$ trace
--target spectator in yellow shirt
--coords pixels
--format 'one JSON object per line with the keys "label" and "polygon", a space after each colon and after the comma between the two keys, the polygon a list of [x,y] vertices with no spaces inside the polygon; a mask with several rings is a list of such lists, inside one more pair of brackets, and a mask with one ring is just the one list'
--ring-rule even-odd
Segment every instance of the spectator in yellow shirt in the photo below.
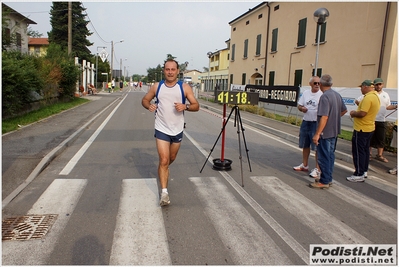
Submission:
{"label": "spectator in yellow shirt", "polygon": [[364,182],[364,178],[366,178],[369,164],[369,150],[371,138],[375,129],[375,119],[380,107],[380,100],[378,95],[374,88],[372,80],[364,80],[360,86],[361,87],[361,91],[364,96],[363,100],[360,102],[356,111],[351,110],[350,115],[354,122],[353,129],[354,127],[352,138],[352,154],[355,171],[352,176],[345,178],[351,182]]}

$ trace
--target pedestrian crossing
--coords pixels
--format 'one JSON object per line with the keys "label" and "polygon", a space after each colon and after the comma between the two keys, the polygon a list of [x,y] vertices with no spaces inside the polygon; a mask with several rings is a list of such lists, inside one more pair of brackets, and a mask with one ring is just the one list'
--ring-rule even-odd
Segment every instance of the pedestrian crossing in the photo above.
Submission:
{"label": "pedestrian crossing", "polygon": [[[302,240],[297,240],[298,236],[290,230],[286,230],[280,218],[276,218],[257,202],[225,172],[218,172],[224,177],[189,177],[188,179],[194,190],[194,194],[203,208],[211,225],[235,264],[240,265],[290,265],[309,264],[309,245]],[[157,178],[130,178],[122,180],[115,229],[111,229],[113,233],[112,247],[109,259],[109,265],[172,265],[170,245],[164,221],[165,212],[158,204],[159,198]],[[58,215],[57,219],[43,240],[2,241],[2,265],[45,265],[64,231],[88,183],[86,179],[55,179],[32,206],[28,213],[37,215],[52,214]],[[369,237],[363,235],[335,216],[327,208],[323,208],[276,176],[251,176],[251,180],[262,192],[284,208],[281,212],[310,229],[309,234],[327,244],[369,244],[374,242]],[[361,210],[365,217],[369,216],[395,229],[397,225],[397,211],[337,182],[326,192],[347,203],[349,207]],[[172,194],[172,204],[167,209],[177,208],[180,203],[174,203]],[[253,210],[260,217],[254,216]]]}

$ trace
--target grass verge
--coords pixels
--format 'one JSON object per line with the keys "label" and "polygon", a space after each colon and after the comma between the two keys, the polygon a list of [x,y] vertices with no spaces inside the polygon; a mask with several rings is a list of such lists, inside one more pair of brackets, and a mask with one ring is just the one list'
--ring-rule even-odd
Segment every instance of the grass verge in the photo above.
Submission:
{"label": "grass verge", "polygon": [[21,127],[25,126],[51,116],[72,108],[87,102],[91,100],[83,98],[79,98],[75,97],[71,101],[67,102],[61,102],[42,107],[37,110],[30,112],[26,114],[17,116],[12,118],[2,120],[2,134],[16,130]]}

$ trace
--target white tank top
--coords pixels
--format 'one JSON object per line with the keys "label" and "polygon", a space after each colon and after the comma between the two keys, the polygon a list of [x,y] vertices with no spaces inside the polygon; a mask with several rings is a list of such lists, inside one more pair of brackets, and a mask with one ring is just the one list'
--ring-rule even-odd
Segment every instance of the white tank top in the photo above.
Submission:
{"label": "white tank top", "polygon": [[182,132],[184,127],[184,112],[178,112],[175,107],[174,103],[182,103],[182,93],[179,85],[177,82],[173,87],[169,87],[162,83],[159,89],[157,99],[158,103],[158,107],[155,114],[155,129],[163,133],[171,136],[175,136]]}

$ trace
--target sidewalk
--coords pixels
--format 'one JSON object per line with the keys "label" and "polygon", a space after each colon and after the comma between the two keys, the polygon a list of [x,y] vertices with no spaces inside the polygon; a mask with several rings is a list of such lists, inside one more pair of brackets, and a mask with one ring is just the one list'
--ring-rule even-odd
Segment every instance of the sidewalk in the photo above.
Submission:
{"label": "sidewalk", "polygon": [[[21,190],[32,180],[66,147],[78,137],[85,127],[94,121],[96,115],[104,110],[115,101],[118,101],[123,94],[119,92],[110,93],[106,92],[101,92],[96,95],[89,95],[84,97],[94,100],[87,103],[20,129],[14,132],[6,134],[2,136],[2,193],[3,205],[7,202],[3,199],[11,194],[18,194],[18,186]],[[246,112],[240,112],[243,123],[280,137],[297,145],[298,143],[299,127]],[[370,171],[377,173],[379,177],[392,177],[394,176],[386,172],[397,165],[397,155],[389,152],[384,152],[384,156],[390,161],[386,164],[373,159],[370,163]],[[347,163],[352,167],[351,147],[351,143],[340,139],[337,144],[336,159]],[[208,109],[218,114],[222,114],[223,105],[199,99],[202,108]],[[227,108],[227,114],[230,113],[231,108]]]}

